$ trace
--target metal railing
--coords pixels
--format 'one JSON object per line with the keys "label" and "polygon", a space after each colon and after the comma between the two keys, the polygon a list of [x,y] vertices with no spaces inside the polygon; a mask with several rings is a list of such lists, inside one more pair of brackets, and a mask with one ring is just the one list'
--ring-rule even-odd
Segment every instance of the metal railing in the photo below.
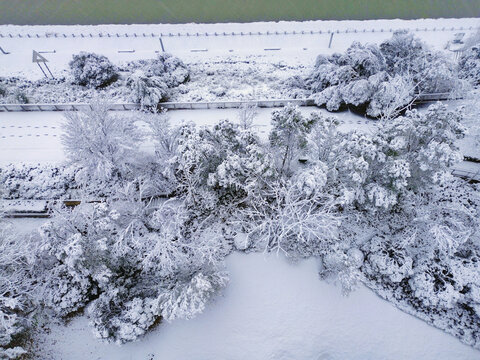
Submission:
{"label": "metal railing", "polygon": [[[238,108],[244,105],[255,105],[261,108],[266,108],[283,107],[289,103],[300,106],[315,106],[313,99],[304,98],[302,99],[273,99],[253,100],[231,101],[195,102],[168,102],[160,103],[160,107],[170,110],[207,109],[219,109]],[[85,103],[58,103],[54,104],[44,103],[39,103],[35,104],[0,104],[0,112],[45,111],[76,111],[80,110],[91,109],[91,104]],[[424,102],[444,100],[458,99],[458,97],[453,97],[448,93],[436,93],[432,94],[425,94],[419,95],[414,102]],[[115,111],[121,111],[138,110],[143,107],[139,104],[133,103],[115,103],[110,105],[110,110]]]}
{"label": "metal railing", "polygon": [[[243,105],[254,104],[260,107],[268,108],[273,107],[282,107],[289,103],[301,106],[315,106],[313,100],[309,99],[273,99],[271,100],[256,100],[234,101],[193,102],[168,102],[160,103],[161,107],[166,109],[173,110],[200,109],[219,109],[238,108]],[[85,103],[73,103],[61,104],[0,104],[0,112],[45,111],[75,111],[88,109],[92,108],[91,104]],[[140,104],[132,103],[115,103],[110,105],[110,110],[115,111],[137,110],[142,108]]]}
{"label": "metal railing", "polygon": [[270,31],[220,32],[179,32],[135,33],[111,33],[107,32],[89,33],[70,33],[50,32],[30,34],[14,33],[0,33],[0,38],[118,38],[122,37],[129,38],[182,37],[204,37],[227,36],[260,36],[291,35],[311,35],[326,34],[373,33],[377,33],[392,32],[406,29],[413,32],[459,31],[476,30],[480,28],[474,26],[462,27],[435,27],[431,28],[423,27],[402,27],[392,28],[394,27],[376,29],[374,28],[369,29],[365,28],[361,29],[346,29],[342,30],[336,29],[317,30],[281,31],[280,30]]}

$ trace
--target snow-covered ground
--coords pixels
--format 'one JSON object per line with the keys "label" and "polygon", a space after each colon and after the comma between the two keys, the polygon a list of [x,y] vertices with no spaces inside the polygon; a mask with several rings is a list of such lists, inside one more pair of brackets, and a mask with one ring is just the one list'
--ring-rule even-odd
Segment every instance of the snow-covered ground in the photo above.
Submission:
{"label": "snow-covered ground", "polygon": [[288,359],[343,360],[347,359],[392,360],[396,359],[449,360],[472,360],[480,358],[480,352],[461,343],[453,337],[428,325],[424,322],[402,312],[363,286],[346,297],[342,296],[339,288],[318,279],[317,265],[314,260],[304,261],[296,265],[289,264],[284,258],[261,254],[233,254],[226,259],[231,276],[231,281],[224,294],[208,307],[205,312],[193,320],[162,323],[154,330],[138,341],[121,346],[101,343],[92,336],[86,317],[76,317],[65,327],[57,324],[41,334],[36,355],[38,359],[96,359],[109,360],[186,359],[190,360],[209,359]]}

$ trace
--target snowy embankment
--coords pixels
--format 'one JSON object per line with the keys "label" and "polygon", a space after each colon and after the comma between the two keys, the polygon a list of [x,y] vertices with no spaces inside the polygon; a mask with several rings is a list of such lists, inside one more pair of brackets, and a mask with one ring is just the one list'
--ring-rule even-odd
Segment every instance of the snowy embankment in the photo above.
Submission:
{"label": "snowy embankment", "polygon": [[342,296],[339,288],[319,280],[317,264],[313,259],[292,266],[284,258],[262,254],[233,254],[226,259],[231,276],[231,281],[224,294],[208,307],[204,313],[189,321],[179,320],[170,324],[162,323],[153,331],[138,341],[120,346],[101,343],[93,337],[86,318],[82,316],[73,319],[67,326],[57,325],[42,333],[36,354],[37,359],[83,359],[87,358],[120,360],[175,359],[330,359],[370,359],[474,360],[480,356],[478,350],[462,344],[455,338],[428,325],[424,322],[402,312],[363,286],[346,297]]}
{"label": "snowy embankment", "polygon": [[[73,54],[83,50],[102,53],[117,62],[121,62],[154,56],[156,51],[162,51],[161,45],[158,39],[161,35],[165,51],[179,56],[186,62],[236,55],[247,57],[260,54],[276,62],[283,60],[295,63],[305,63],[305,59],[313,60],[318,53],[329,53],[343,51],[354,41],[378,43],[390,37],[393,29],[409,29],[432,46],[439,49],[458,32],[470,33],[480,24],[477,18],[466,18],[464,19],[441,19],[342,21],[273,22],[210,24],[114,25],[82,26],[22,26],[6,25],[0,26],[0,46],[10,54],[0,56],[0,76],[19,74],[32,78],[43,76],[36,65],[31,63],[32,50],[47,51],[44,55],[50,62],[52,70],[63,69]],[[331,32],[335,34],[330,45]]]}
{"label": "snowy embankment", "polygon": [[[0,52],[0,76],[7,77],[18,76],[25,79],[17,80],[17,86],[24,90],[31,103],[66,102],[84,102],[98,95],[107,97],[112,101],[127,101],[129,94],[118,82],[103,90],[86,89],[64,81],[68,76],[66,70],[73,54],[85,51],[103,54],[126,71],[130,61],[154,58],[162,49],[177,56],[189,66],[191,71],[191,81],[181,86],[171,94],[171,101],[199,101],[277,98],[293,96],[291,86],[284,85],[294,76],[303,77],[309,73],[316,57],[320,54],[327,55],[336,52],[343,52],[354,42],[378,44],[390,37],[395,29],[409,29],[435,50],[444,50],[459,32],[467,38],[480,24],[477,18],[463,19],[378,20],[358,21],[272,22],[241,24],[127,25],[71,26],[0,26],[0,45],[6,54]],[[31,81],[43,78],[43,73],[32,60],[32,50],[41,52],[53,74],[60,80],[49,80],[33,86]],[[162,44],[158,39],[162,35]]]}

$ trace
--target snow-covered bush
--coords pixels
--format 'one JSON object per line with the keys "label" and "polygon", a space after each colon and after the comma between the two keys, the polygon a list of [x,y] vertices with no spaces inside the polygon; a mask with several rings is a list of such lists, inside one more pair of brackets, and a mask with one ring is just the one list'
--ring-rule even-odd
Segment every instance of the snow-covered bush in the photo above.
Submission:
{"label": "snow-covered bush", "polygon": [[369,116],[376,117],[386,116],[393,119],[394,112],[403,109],[414,101],[415,97],[420,94],[429,93],[449,92],[463,89],[463,85],[458,76],[455,65],[443,53],[431,51],[425,44],[411,34],[405,31],[395,31],[392,38],[383,42],[379,47],[375,45],[362,45],[355,42],[348,48],[344,54],[335,54],[329,57],[318,56],[313,72],[307,80],[307,84],[312,92],[312,98],[318,106],[326,106],[327,110],[334,111],[338,110],[344,105],[350,105],[364,109]]}
{"label": "snow-covered bush", "polygon": [[145,59],[129,62],[127,65],[127,70],[132,71],[138,70],[144,73],[148,77],[158,78],[162,82],[169,88],[173,88],[185,83],[190,79],[190,71],[186,65],[178,58],[167,53],[161,53],[154,59]]}
{"label": "snow-covered bush", "polygon": [[9,102],[13,103],[22,104],[27,104],[30,102],[25,92],[22,90],[18,88],[16,88],[9,98]]}
{"label": "snow-covered bush", "polygon": [[160,77],[165,84],[170,88],[175,87],[188,81],[190,77],[189,71],[187,67],[179,58],[167,53],[160,53],[156,59],[150,61],[146,66],[145,70],[148,75]]}
{"label": "snow-covered bush", "polygon": [[101,102],[93,102],[90,109],[77,112],[72,112],[65,115],[66,120],[63,125],[64,134],[62,136],[62,142],[69,162],[80,168],[76,177],[77,181],[82,184],[95,183],[125,179],[138,159],[138,146],[143,136],[135,124],[135,119],[124,114],[117,114],[108,111],[108,104]]}
{"label": "snow-covered bush", "polygon": [[371,276],[377,277],[383,276],[393,283],[398,283],[409,277],[413,274],[412,268],[413,262],[412,258],[408,256],[406,251],[396,244],[384,238],[374,237],[369,243],[367,248],[364,249],[367,255],[367,260],[364,267],[365,272]]}
{"label": "snow-covered bush", "polygon": [[147,76],[142,70],[137,70],[126,79],[126,86],[131,89],[131,99],[136,103],[140,103],[142,107],[151,108],[156,108],[160,102],[165,101],[168,95],[168,86],[163,82],[161,77],[155,76]]}
{"label": "snow-covered bush", "polygon": [[329,250],[322,259],[321,268],[319,274],[321,278],[335,283],[341,286],[343,294],[347,295],[354,290],[358,284],[364,277],[359,268],[362,266],[364,258],[362,251],[356,248],[351,248],[343,249],[344,245],[339,247],[337,243],[334,247],[329,249]]}
{"label": "snow-covered bush", "polygon": [[112,64],[107,57],[93,53],[81,52],[79,54],[73,55],[73,59],[69,63],[70,68],[74,83],[79,85],[97,88],[106,86],[117,80],[118,76],[118,71],[116,66]]}
{"label": "snow-covered bush", "polygon": [[4,167],[0,168],[0,182],[3,186],[3,198],[8,199],[59,199],[72,196],[72,191],[78,187],[75,181],[75,175],[77,170],[74,166],[52,165],[43,165],[11,164]]}
{"label": "snow-covered bush", "polygon": [[266,179],[274,177],[274,170],[271,165],[271,158],[260,142],[257,136],[250,130],[241,129],[240,126],[224,119],[211,129],[205,127],[198,129],[190,123],[180,128],[177,150],[178,154],[173,161],[174,172],[178,182],[178,191],[187,195],[190,202],[200,209],[212,209],[219,205],[239,201],[245,201],[250,194],[263,185]]}

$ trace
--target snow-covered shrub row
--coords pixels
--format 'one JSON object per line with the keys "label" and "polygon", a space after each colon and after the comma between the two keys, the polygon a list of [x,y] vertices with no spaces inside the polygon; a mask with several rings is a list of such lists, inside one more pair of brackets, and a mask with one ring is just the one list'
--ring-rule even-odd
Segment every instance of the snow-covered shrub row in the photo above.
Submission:
{"label": "snow-covered shrub row", "polygon": [[[270,99],[301,98],[308,98],[309,92],[305,87],[303,78],[309,73],[309,67],[302,65],[288,65],[282,62],[274,62],[270,59],[253,58],[246,61],[235,58],[231,58],[224,60],[214,59],[188,63],[184,65],[188,71],[188,81],[173,87],[169,87],[167,95],[168,101],[189,102],[204,101]],[[128,78],[138,70],[137,75],[158,81],[157,77],[147,75],[149,66],[140,66],[141,60],[118,64],[119,80],[105,87],[95,88],[72,84],[73,79],[70,73],[66,71],[56,74],[56,79],[45,79],[31,80],[24,78],[13,77],[6,79],[0,78],[0,88],[2,84],[9,94],[13,94],[16,87],[20,88],[26,95],[30,103],[86,103],[98,97],[104,98],[112,102],[129,102],[136,101],[137,95],[131,87],[126,84]],[[17,101],[11,97],[4,97],[0,96],[0,103],[11,103]],[[154,94],[153,89],[149,88],[150,93]],[[146,59],[145,63],[151,63]]]}
{"label": "snow-covered shrub row", "polygon": [[67,198],[71,196],[71,191],[77,188],[78,186],[75,180],[75,175],[77,171],[76,167],[57,165],[41,165],[11,164],[4,167],[0,168],[0,180],[3,190],[2,197],[5,199],[56,199]]}
{"label": "snow-covered shrub row", "polygon": [[307,86],[311,89],[316,105],[325,106],[330,111],[336,111],[344,105],[351,105],[364,108],[367,115],[374,117],[386,116],[393,117],[395,111],[403,108],[411,103],[418,94],[450,92],[461,86],[455,64],[447,58],[444,54],[430,50],[425,44],[411,34],[405,31],[395,31],[391,39],[385,41],[379,46],[371,44],[363,45],[355,41],[342,55],[337,53],[327,57],[320,55],[317,59],[313,72],[307,80]]}
{"label": "snow-covered shrub row", "polygon": [[105,56],[93,53],[81,52],[79,54],[73,55],[73,59],[69,63],[70,70],[73,78],[73,82],[80,85],[95,88],[104,87],[117,80],[119,75],[117,67],[111,63],[109,59]]}

